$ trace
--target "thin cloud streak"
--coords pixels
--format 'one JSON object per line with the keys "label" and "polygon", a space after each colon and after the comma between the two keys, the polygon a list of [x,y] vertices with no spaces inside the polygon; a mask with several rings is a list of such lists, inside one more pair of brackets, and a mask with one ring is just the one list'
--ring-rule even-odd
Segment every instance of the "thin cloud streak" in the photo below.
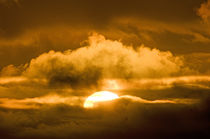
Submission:
{"label": "thin cloud streak", "polygon": [[153,104],[158,103],[165,103],[180,104],[194,104],[200,102],[198,99],[182,99],[176,98],[178,99],[163,100],[148,100],[140,98],[140,97],[128,95],[123,95],[125,96],[120,96],[120,99],[127,99],[135,102],[144,103],[149,103]]}
{"label": "thin cloud streak", "polygon": [[37,109],[41,107],[43,105],[48,105],[63,104],[71,106],[81,106],[83,105],[84,97],[77,97],[75,96],[65,97],[54,94],[53,94],[51,95],[50,95],[39,97],[32,98],[18,99],[0,98],[0,107],[14,109]]}
{"label": "thin cloud streak", "polygon": [[[51,94],[53,95],[49,95],[40,97],[31,98],[19,99],[1,98],[0,99],[0,107],[12,109],[38,109],[42,107],[44,105],[51,105],[64,104],[70,106],[76,106],[83,107],[83,103],[85,102],[86,97],[70,96],[60,96],[55,94]],[[128,95],[125,95],[121,96],[115,100],[112,100],[113,102],[117,100],[126,100],[134,102],[143,103],[153,103],[151,104],[159,103],[163,103],[182,104],[194,104],[199,102],[199,100],[197,99],[182,99],[176,98],[178,99],[162,100],[148,100],[140,98],[140,97]]]}
{"label": "thin cloud streak", "polygon": [[201,76],[197,75],[199,76],[182,76],[176,77],[158,78],[151,78],[133,79],[128,80],[112,79],[107,79],[103,80],[102,87],[104,89],[116,90],[133,89],[150,89],[148,90],[155,89],[162,89],[174,87],[175,85],[179,85],[194,86],[199,88],[208,89],[210,88],[210,83],[209,85],[210,80],[210,76]]}

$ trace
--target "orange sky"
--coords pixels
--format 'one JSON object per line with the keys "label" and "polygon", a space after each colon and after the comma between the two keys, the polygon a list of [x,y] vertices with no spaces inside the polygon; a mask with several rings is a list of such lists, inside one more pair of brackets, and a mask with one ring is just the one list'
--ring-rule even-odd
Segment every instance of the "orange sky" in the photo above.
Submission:
{"label": "orange sky", "polygon": [[[210,124],[209,114],[210,82],[210,0],[0,0],[0,138],[9,139],[47,139],[88,138],[95,139],[108,139],[163,138],[206,138],[210,137],[208,129]],[[91,109],[84,108],[85,100],[94,93],[102,91],[109,91],[118,99],[107,98],[111,101],[102,101],[98,106]],[[101,95],[100,100],[108,100]]]}

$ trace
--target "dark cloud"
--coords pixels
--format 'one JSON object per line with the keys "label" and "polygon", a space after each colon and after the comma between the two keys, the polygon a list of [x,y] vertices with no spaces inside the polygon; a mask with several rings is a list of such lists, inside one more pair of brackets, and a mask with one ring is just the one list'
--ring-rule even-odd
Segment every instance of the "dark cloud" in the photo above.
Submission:
{"label": "dark cloud", "polygon": [[[2,5],[1,8],[1,21],[2,21],[0,25],[5,35],[8,36],[14,35],[28,28],[40,26],[45,26],[50,24],[65,23],[84,25],[92,26],[91,23],[95,26],[104,26],[113,18],[127,16],[132,16],[140,18],[145,18],[168,21],[173,22],[181,22],[186,21],[188,22],[196,19],[196,14],[194,14],[194,8],[199,7],[202,1],[189,1],[187,0],[183,2],[179,1],[170,1],[166,0],[156,1],[149,1],[145,0],[141,1],[134,0],[130,1],[120,1],[118,0],[114,2],[110,0],[106,1],[100,1],[100,2],[96,0],[82,1],[63,0],[62,2],[58,0],[54,0],[53,2],[48,0],[44,1],[38,0],[19,0],[19,6],[13,5],[9,7]],[[177,7],[179,7],[179,11],[177,11]]]}
{"label": "dark cloud", "polygon": [[204,101],[203,103],[194,105],[172,104],[142,104],[126,100],[120,100],[112,103],[110,105],[102,106],[98,109],[88,110],[78,107],[71,107],[61,104],[57,105],[45,106],[37,110],[7,110],[1,109],[0,115],[1,119],[1,136],[15,138],[85,138],[135,138],[167,138],[173,136],[172,138],[177,138],[196,137],[203,138],[209,137],[208,129],[209,127],[209,100]]}

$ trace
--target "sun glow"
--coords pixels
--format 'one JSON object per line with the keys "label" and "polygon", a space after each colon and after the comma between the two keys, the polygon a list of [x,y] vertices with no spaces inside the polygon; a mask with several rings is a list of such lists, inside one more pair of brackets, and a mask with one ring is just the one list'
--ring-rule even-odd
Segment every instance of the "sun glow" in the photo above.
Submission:
{"label": "sun glow", "polygon": [[119,97],[118,95],[108,91],[99,91],[101,92],[97,92],[88,97],[84,103],[84,107],[87,108],[93,108],[95,103],[100,102],[108,101],[113,100],[119,98]]}

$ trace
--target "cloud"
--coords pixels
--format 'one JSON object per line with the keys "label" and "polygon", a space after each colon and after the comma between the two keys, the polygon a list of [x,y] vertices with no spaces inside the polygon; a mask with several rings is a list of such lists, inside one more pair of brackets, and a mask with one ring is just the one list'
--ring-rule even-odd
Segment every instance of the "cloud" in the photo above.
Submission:
{"label": "cloud", "polygon": [[194,70],[194,74],[206,75],[210,75],[209,65],[210,63],[210,53],[190,53],[192,54],[187,54],[184,56],[184,60],[185,66],[189,67],[193,72]]}
{"label": "cloud", "polygon": [[103,36],[96,33],[88,37],[90,38],[82,43],[87,46],[72,50],[67,50],[63,52],[59,51],[51,51],[47,53],[44,53],[37,57],[31,60],[31,62],[27,64],[18,66],[11,65],[4,67],[1,71],[0,85],[1,97],[17,98],[38,97],[52,93],[61,94],[76,95],[86,96],[91,94],[96,91],[101,90],[121,91],[126,90],[136,90],[140,91],[147,90],[159,90],[172,89],[172,90],[178,86],[191,89],[195,88],[204,90],[209,89],[209,80],[208,71],[203,71],[209,69],[202,62],[208,63],[209,53],[201,53],[185,55],[185,57],[179,56],[175,56],[169,51],[161,51],[157,49],[153,49],[143,46],[144,45],[135,48],[126,45],[120,41],[116,40],[107,39]]}
{"label": "cloud", "polygon": [[197,12],[200,17],[201,15],[201,17],[205,22],[209,22],[210,12],[210,1],[209,0],[205,2],[201,4],[201,5]]}
{"label": "cloud", "polygon": [[[46,104],[38,109],[23,110],[5,109],[0,108],[0,122],[1,120],[0,131],[1,137],[9,138],[54,138],[103,138],[126,138],[130,137],[135,138],[166,138],[175,135],[179,137],[188,136],[192,137],[196,135],[196,137],[205,137],[209,135],[207,128],[209,120],[208,114],[209,110],[209,105],[205,103],[193,105],[162,103],[137,103],[127,98],[123,100],[117,101],[110,107],[107,105],[94,109],[84,109],[80,107],[59,104],[51,105]],[[38,100],[36,99],[27,99],[31,101]],[[43,99],[38,99],[39,101]]]}
{"label": "cloud", "polygon": [[27,65],[26,63],[25,65],[21,65],[17,66],[17,67],[13,65],[9,65],[2,68],[0,72],[0,77],[5,77],[16,76],[20,76],[25,69],[26,69]]}
{"label": "cloud", "polygon": [[[22,99],[6,98],[0,98],[0,106],[1,108],[12,109],[39,109],[45,105],[54,105],[63,104],[68,106],[72,106],[83,107],[86,97],[82,96],[63,96],[56,94],[50,94],[43,96],[39,97],[27,98]],[[118,101],[124,101],[132,103],[144,103],[153,104],[157,103],[157,104],[161,103],[172,104],[192,104],[199,103],[199,99],[181,99],[179,98],[166,100],[149,100],[143,99],[139,97],[130,95],[125,95],[121,96],[117,99],[109,102],[112,102],[111,107]],[[109,107],[111,106],[107,106],[107,102],[100,102],[93,104],[100,108],[101,103],[102,105],[103,103],[105,107]]]}
{"label": "cloud", "polygon": [[185,98],[186,95],[189,98],[205,98],[210,88],[209,80],[209,76],[185,76],[165,78],[152,78],[130,79],[101,79],[99,84],[97,88],[92,88],[89,86],[84,87],[86,88],[72,87],[66,83],[62,83],[68,86],[53,86],[49,83],[48,79],[36,78],[29,78],[20,76],[18,77],[4,77],[0,78],[0,93],[1,91],[0,97],[3,98],[24,99],[27,98],[41,97],[50,94],[64,95],[71,96],[81,96],[86,97],[97,91],[103,90],[107,90],[118,93],[122,95],[132,95],[148,99],[152,99],[154,100],[158,99]]}
{"label": "cloud", "polygon": [[106,39],[101,35],[95,34],[90,36],[88,41],[89,45],[72,51],[68,50],[64,52],[60,52],[50,51],[49,53],[45,53],[36,58],[31,60],[28,68],[24,74],[25,76],[33,78],[45,78],[49,80],[49,83],[55,84],[58,83],[66,83],[73,87],[85,87],[93,85],[97,85],[98,81],[105,78],[112,78],[127,79],[131,78],[156,77],[166,77],[176,73],[180,71],[182,65],[182,61],[179,57],[173,56],[171,52],[162,52],[157,49],[151,49],[147,47],[141,46],[135,50],[131,47],[123,45],[120,41],[114,41]]}
{"label": "cloud", "polygon": [[[59,0],[54,0],[53,4],[50,0],[45,0],[44,2],[40,0],[20,0],[22,1],[14,0],[1,0],[2,3],[16,3],[11,5],[10,8],[1,8],[0,10],[2,23],[0,25],[2,28],[4,36],[13,36],[23,32],[29,28],[35,28],[41,26],[46,26],[54,24],[69,24],[74,25],[92,26],[92,24],[97,28],[105,27],[108,22],[114,18],[127,16],[130,17],[144,18],[146,17],[150,19],[179,22],[184,23],[182,22],[188,20],[192,20],[195,18],[194,14],[191,9],[192,9],[199,4],[201,0],[193,1],[175,1],[171,2],[164,0],[157,2],[155,0],[149,1],[145,0],[139,1],[133,0],[129,1],[122,1],[124,2],[118,0],[114,2],[110,0],[99,2],[96,0],[92,0],[89,2],[83,2],[80,0],[78,3],[74,1],[70,0],[62,0],[62,2]],[[101,8],[101,4],[110,9],[108,10]],[[179,7],[180,11],[178,13],[175,9]],[[19,7],[16,6],[17,3],[21,3]],[[3,18],[6,16],[11,16],[11,18]],[[42,6],[39,4],[42,3]],[[182,7],[179,6],[182,5]],[[36,10],[39,9],[39,11]]]}
{"label": "cloud", "polygon": [[0,107],[12,109],[35,109],[39,108],[43,105],[50,105],[63,104],[71,106],[83,106],[84,98],[82,97],[73,96],[67,97],[61,96],[54,94],[48,94],[47,96],[37,97],[32,98],[18,99],[0,98]]}
{"label": "cloud", "polygon": [[179,85],[182,85],[186,87],[188,86],[193,88],[194,87],[198,88],[209,89],[210,87],[210,83],[209,85],[210,80],[210,76],[181,76],[177,77],[159,78],[145,78],[139,79],[121,80],[117,79],[109,80],[110,79],[104,80],[102,82],[102,88],[106,90],[106,89],[117,90],[136,89],[141,90],[156,90],[160,89],[172,88]]}
{"label": "cloud", "polygon": [[122,99],[129,100],[134,102],[143,103],[149,103],[153,104],[158,103],[156,104],[161,103],[167,103],[171,104],[169,103],[176,104],[192,104],[197,103],[200,101],[196,99],[179,99],[163,100],[149,100],[143,99],[139,97],[128,95],[123,95],[125,96],[120,96],[120,99],[124,100]]}

